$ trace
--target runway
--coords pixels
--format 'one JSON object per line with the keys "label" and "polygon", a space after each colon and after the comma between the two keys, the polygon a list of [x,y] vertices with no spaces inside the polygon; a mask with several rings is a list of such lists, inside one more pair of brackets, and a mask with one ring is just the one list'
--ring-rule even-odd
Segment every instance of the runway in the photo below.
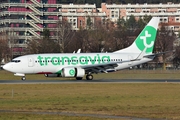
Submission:
{"label": "runway", "polygon": [[18,80],[0,80],[0,84],[57,84],[70,83],[68,84],[73,83],[180,83],[180,79],[102,79],[98,80],[24,80],[26,81]]}

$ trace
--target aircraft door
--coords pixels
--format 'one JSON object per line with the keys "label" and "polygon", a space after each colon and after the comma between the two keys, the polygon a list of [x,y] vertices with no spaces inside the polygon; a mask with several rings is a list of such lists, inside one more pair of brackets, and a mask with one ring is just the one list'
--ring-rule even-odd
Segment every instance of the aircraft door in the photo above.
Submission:
{"label": "aircraft door", "polygon": [[34,63],[33,58],[29,57],[28,58],[28,67],[33,67],[34,65]]}

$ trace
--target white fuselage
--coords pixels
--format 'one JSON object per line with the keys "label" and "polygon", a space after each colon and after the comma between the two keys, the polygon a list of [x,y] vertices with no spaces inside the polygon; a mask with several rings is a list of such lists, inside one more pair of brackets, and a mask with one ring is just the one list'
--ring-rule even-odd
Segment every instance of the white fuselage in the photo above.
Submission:
{"label": "white fuselage", "polygon": [[7,63],[5,67],[4,65],[4,69],[14,73],[27,74],[41,74],[56,73],[66,67],[82,67],[80,68],[93,67],[99,65],[111,64],[112,63],[117,63],[118,66],[114,68],[116,69],[114,70],[118,70],[122,69],[127,68],[141,64],[152,60],[154,58],[148,58],[146,57],[139,60],[131,61],[132,60],[138,57],[139,54],[133,53],[107,53],[80,53],[76,54],[69,53],[65,54],[41,54],[27,55],[19,57],[16,58],[12,60],[12,62]]}

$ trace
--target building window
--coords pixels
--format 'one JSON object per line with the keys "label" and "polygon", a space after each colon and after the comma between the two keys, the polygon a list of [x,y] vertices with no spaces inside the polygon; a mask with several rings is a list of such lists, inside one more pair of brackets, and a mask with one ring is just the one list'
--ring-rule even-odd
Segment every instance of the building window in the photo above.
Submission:
{"label": "building window", "polygon": [[80,20],[80,26],[82,26],[82,20]]}

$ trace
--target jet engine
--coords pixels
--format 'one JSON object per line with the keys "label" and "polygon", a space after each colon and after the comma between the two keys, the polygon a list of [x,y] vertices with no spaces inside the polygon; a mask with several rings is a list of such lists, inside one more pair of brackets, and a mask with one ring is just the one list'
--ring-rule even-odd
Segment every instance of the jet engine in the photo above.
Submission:
{"label": "jet engine", "polygon": [[81,68],[67,67],[68,68],[63,68],[62,71],[62,77],[83,77],[85,74],[85,70]]}

